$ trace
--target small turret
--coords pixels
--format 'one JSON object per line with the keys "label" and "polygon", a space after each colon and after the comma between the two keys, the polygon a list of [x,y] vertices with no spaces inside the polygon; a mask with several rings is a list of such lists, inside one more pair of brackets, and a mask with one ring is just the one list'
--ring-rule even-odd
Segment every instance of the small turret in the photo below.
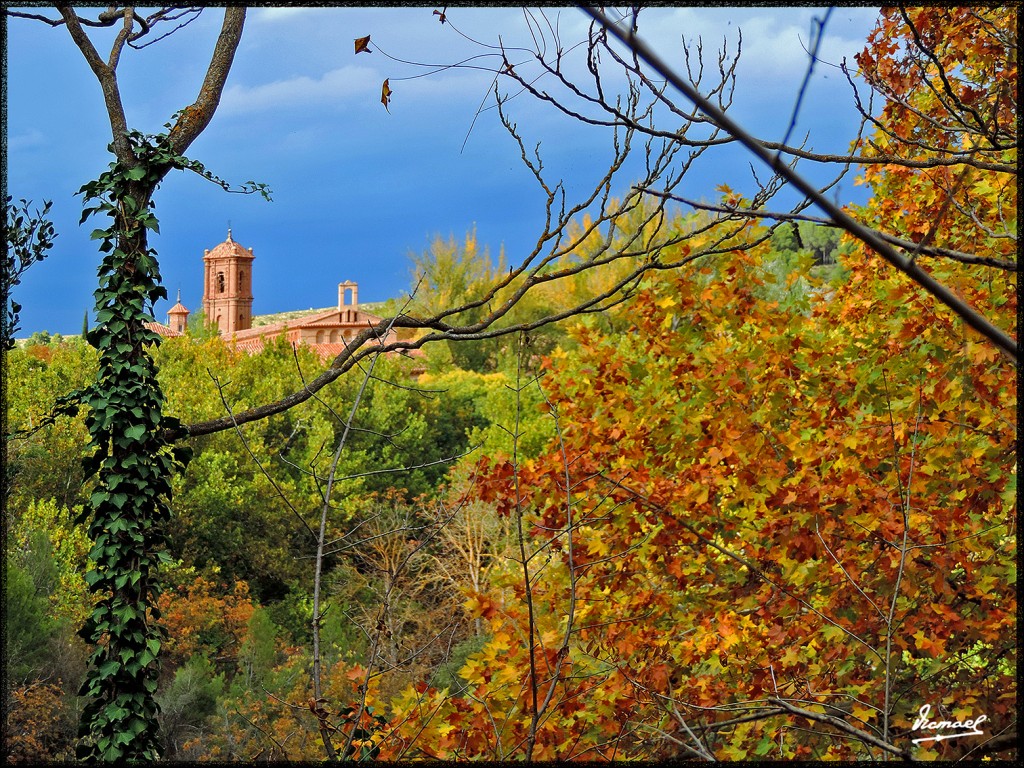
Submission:
{"label": "small turret", "polygon": [[188,309],[181,303],[180,288],[177,293],[177,299],[176,303],[168,312],[168,325],[173,331],[183,334],[186,330],[188,317],[190,313]]}

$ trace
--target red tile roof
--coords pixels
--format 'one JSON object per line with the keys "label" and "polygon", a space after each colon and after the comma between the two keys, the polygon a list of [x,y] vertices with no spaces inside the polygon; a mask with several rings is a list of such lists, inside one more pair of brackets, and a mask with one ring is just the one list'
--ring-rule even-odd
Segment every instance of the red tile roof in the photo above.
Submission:
{"label": "red tile roof", "polygon": [[166,338],[177,337],[184,335],[164,324],[155,321],[144,323],[145,327],[157,333],[161,336]]}
{"label": "red tile roof", "polygon": [[226,241],[221,243],[211,250],[207,251],[204,256],[204,260],[228,257],[233,256],[249,260],[253,260],[254,256],[251,249],[246,249],[232,239],[231,229],[229,229]]}

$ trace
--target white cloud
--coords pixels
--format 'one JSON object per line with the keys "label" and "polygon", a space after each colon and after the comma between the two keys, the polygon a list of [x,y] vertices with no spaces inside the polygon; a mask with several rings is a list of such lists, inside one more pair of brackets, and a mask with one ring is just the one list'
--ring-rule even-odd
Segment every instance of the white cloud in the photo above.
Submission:
{"label": "white cloud", "polygon": [[238,114],[303,107],[336,105],[353,97],[369,95],[380,88],[382,77],[372,68],[348,65],[331,70],[316,78],[303,75],[254,86],[232,85],[225,90],[221,106],[223,113]]}
{"label": "white cloud", "polygon": [[[717,78],[717,54],[725,42],[729,56],[735,55],[740,29],[742,33],[742,50],[737,75],[741,88],[745,83],[757,86],[760,92],[773,85],[775,92],[801,80],[808,66],[813,18],[824,18],[825,9],[819,8],[707,8],[651,9],[646,21],[641,13],[639,33],[671,64],[684,71],[682,40],[690,45],[691,61],[695,61],[695,46],[699,37],[703,43],[706,79]],[[824,61],[839,65],[843,57],[850,58],[864,46],[866,36],[877,13],[877,8],[836,8],[831,15],[819,53],[820,63],[816,73],[824,69]]]}
{"label": "white cloud", "polygon": [[8,151],[13,152],[45,146],[48,142],[44,134],[38,129],[33,128],[16,135],[8,137]]}
{"label": "white cloud", "polygon": [[291,19],[303,15],[322,10],[323,9],[312,7],[303,7],[290,6],[286,7],[263,7],[254,9],[251,17],[254,22],[275,22],[286,19]]}
{"label": "white cloud", "polygon": [[396,97],[401,96],[411,99],[420,99],[437,103],[458,104],[468,104],[474,107],[483,99],[493,104],[491,93],[494,76],[491,72],[452,70],[446,73],[408,79],[392,78],[390,84]]}

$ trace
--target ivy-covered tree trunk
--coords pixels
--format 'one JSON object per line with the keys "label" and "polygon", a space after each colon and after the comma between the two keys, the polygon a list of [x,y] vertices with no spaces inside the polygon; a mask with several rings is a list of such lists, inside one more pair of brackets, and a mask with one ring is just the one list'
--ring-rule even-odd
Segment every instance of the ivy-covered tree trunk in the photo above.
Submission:
{"label": "ivy-covered tree trunk", "polygon": [[[145,326],[154,319],[149,310],[158,299],[168,297],[161,281],[155,252],[148,245],[148,231],[159,231],[151,196],[171,168],[191,170],[227,189],[227,183],[209,173],[202,164],[178,155],[169,134],[149,136],[130,130],[125,135],[131,162],[113,162],[106,173],[80,190],[88,204],[81,220],[98,213],[111,218],[109,227],[92,232],[104,256],[99,271],[99,287],[95,293],[96,325],[86,338],[100,353],[97,381],[80,399],[91,410],[85,422],[91,436],[90,453],[84,460],[86,477],[98,473],[98,481],[83,519],[90,519],[89,534],[94,543],[90,556],[97,566],[85,576],[91,589],[102,596],[79,634],[96,646],[81,694],[90,697],[81,718],[79,756],[88,759],[156,759],[159,755],[156,690],[159,673],[158,655],[164,635],[158,624],[159,565],[168,559],[164,526],[169,516],[170,480],[175,465],[184,465],[192,451],[184,446],[171,446],[163,436],[181,431],[180,421],[162,414],[163,397],[150,349],[160,341],[159,335]],[[240,188],[242,192],[258,191],[269,198],[265,185],[249,183]]]}
{"label": "ivy-covered tree trunk", "polygon": [[[146,327],[154,301],[165,297],[154,252],[148,246],[147,231],[157,231],[151,196],[171,169],[190,169],[228,189],[228,185],[182,155],[212,120],[244,27],[245,8],[228,8],[196,101],[175,114],[166,134],[150,138],[128,128],[115,70],[126,47],[143,47],[159,25],[180,22],[181,15],[166,7],[143,17],[135,7],[109,8],[94,21],[82,18],[73,7],[56,5],[60,20],[31,15],[54,26],[64,25],[98,80],[111,127],[113,163],[99,179],[81,188],[86,200],[97,204],[84,210],[83,221],[94,213],[109,216],[108,227],[94,231],[103,256],[95,298],[96,326],[85,335],[101,355],[97,382],[77,399],[89,407],[90,452],[84,461],[87,476],[99,475],[85,514],[94,545],[90,555],[96,564],[86,579],[100,600],[79,634],[96,646],[81,693],[89,698],[82,715],[78,757],[91,760],[152,760],[159,757],[158,706],[154,698],[159,675],[158,657],[163,637],[155,604],[160,591],[158,564],[168,559],[164,527],[169,514],[170,480],[174,463],[185,460],[188,449],[172,449],[162,437],[181,425],[162,414],[163,398],[150,350],[160,337]],[[102,58],[82,25],[117,28],[108,58]],[[188,9],[185,16],[197,16],[203,9]],[[267,192],[260,184],[244,190]]]}
{"label": "ivy-covered tree trunk", "polygon": [[155,695],[160,668],[158,656],[163,636],[155,606],[160,590],[157,574],[160,562],[167,560],[164,526],[169,513],[170,481],[174,456],[161,441],[163,398],[150,350],[160,337],[145,325],[153,319],[147,310],[158,298],[165,297],[154,252],[148,248],[147,229],[157,227],[149,208],[153,177],[164,169],[147,168],[143,157],[133,169],[116,163],[96,182],[83,188],[86,198],[99,200],[99,205],[85,213],[104,211],[113,219],[111,227],[94,231],[104,253],[95,300],[97,326],[86,337],[100,353],[99,378],[82,400],[92,409],[87,419],[93,453],[85,459],[87,475],[98,471],[98,483],[91,497],[89,534],[94,543],[90,556],[97,565],[86,577],[92,590],[102,596],[79,634],[96,646],[81,693],[89,697],[81,720],[79,758],[156,760],[160,753]]}

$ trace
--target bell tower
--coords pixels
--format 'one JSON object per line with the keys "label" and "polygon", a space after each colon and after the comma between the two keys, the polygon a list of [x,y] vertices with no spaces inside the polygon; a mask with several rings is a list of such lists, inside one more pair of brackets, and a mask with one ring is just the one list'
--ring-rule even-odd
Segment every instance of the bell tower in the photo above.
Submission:
{"label": "bell tower", "polygon": [[252,264],[254,256],[251,248],[246,249],[234,241],[229,227],[226,241],[204,252],[204,286],[203,309],[208,323],[216,326],[222,336],[229,337],[236,332],[250,328],[252,323]]}

